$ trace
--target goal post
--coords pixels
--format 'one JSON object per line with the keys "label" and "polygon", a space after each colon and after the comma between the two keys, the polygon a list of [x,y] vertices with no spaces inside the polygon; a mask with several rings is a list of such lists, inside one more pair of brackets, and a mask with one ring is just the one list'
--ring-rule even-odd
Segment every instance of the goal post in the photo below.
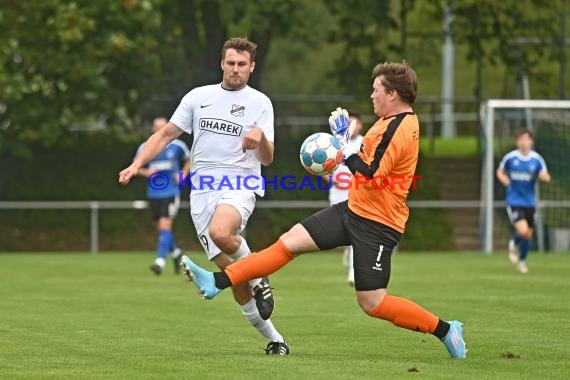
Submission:
{"label": "goal post", "polygon": [[[555,246],[551,236],[557,239],[555,232],[570,233],[570,100],[492,99],[482,103],[480,109],[483,125],[484,147],[481,183],[481,205],[480,214],[482,238],[482,248],[485,253],[493,253],[493,240],[495,229],[499,228],[495,222],[499,209],[504,207],[504,200],[494,173],[500,160],[508,151],[516,149],[514,137],[514,132],[522,126],[531,130],[535,137],[535,149],[545,158],[546,164],[552,176],[552,183],[543,187],[536,208],[537,214],[535,230],[539,251],[545,248],[545,222],[549,225],[549,248]],[[543,215],[546,210],[548,215]]]}

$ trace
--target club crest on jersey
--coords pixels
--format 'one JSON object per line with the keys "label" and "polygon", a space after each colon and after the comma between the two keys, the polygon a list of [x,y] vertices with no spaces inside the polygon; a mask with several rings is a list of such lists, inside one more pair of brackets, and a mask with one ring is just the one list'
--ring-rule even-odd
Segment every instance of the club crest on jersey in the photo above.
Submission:
{"label": "club crest on jersey", "polygon": [[209,118],[201,118],[199,125],[200,130],[202,130],[219,134],[229,135],[236,136],[240,136],[242,131],[242,126],[226,120]]}
{"label": "club crest on jersey", "polygon": [[230,114],[234,116],[240,116],[238,117],[244,116],[245,106],[233,104],[231,109]]}

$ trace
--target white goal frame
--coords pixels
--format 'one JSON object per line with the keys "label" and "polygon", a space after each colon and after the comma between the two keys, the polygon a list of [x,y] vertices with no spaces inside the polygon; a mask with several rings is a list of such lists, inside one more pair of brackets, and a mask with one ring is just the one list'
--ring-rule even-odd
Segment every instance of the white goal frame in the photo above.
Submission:
{"label": "white goal frame", "polygon": [[[482,169],[481,194],[481,211],[480,215],[483,228],[482,231],[483,251],[488,254],[493,253],[493,228],[494,194],[494,180],[495,174],[494,155],[495,109],[505,108],[512,109],[525,109],[527,118],[530,122],[532,109],[566,109],[570,111],[570,101],[566,100],[543,100],[521,99],[491,99],[482,103],[480,109],[485,143]],[[537,205],[537,236],[539,243],[539,250],[543,251],[543,235],[542,224],[540,217],[541,201]],[[568,207],[567,202],[562,201],[558,206],[564,207]],[[530,130],[532,130],[532,123],[527,123]]]}

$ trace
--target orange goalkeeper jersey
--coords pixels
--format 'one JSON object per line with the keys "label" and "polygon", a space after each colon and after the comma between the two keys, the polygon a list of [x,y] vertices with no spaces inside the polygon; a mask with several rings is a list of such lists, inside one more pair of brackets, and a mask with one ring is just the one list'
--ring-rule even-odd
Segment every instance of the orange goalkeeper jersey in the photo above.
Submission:
{"label": "orange goalkeeper jersey", "polygon": [[413,181],[419,153],[419,124],[417,116],[411,112],[406,112],[386,118],[380,118],[365,135],[358,155],[354,155],[347,159],[346,164],[354,174],[349,192],[348,205],[351,211],[362,217],[376,221],[403,233],[409,214],[409,210],[405,202]]}

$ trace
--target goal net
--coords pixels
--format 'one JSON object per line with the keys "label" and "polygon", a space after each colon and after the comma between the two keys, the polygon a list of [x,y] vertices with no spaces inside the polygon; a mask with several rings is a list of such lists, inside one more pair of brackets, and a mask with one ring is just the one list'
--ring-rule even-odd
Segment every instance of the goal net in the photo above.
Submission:
{"label": "goal net", "polygon": [[483,250],[488,254],[495,250],[505,250],[513,230],[508,219],[504,204],[505,189],[496,178],[495,172],[503,156],[516,148],[514,135],[517,130],[524,127],[532,131],[534,136],[534,150],[541,154],[552,177],[551,183],[537,185],[537,202],[534,233],[535,248],[542,250],[566,252],[570,251],[570,101],[560,100],[503,100],[488,100],[481,105],[481,112],[485,144],[482,169],[481,206],[481,218]]}

